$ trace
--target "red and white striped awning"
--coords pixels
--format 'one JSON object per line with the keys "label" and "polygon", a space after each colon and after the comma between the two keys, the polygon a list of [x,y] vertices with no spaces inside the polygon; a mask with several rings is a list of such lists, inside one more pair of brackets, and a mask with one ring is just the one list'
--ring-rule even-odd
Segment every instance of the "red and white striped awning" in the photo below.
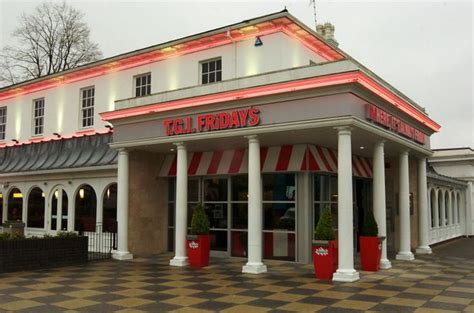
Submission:
{"label": "red and white striped awning", "polygon": [[[324,147],[312,145],[301,144],[299,145],[289,145],[266,147],[262,147],[260,151],[261,157],[261,167],[263,173],[280,172],[299,172],[303,171],[320,172],[337,173],[337,151]],[[220,175],[231,174],[243,174],[248,172],[248,149],[236,149],[234,150],[226,150],[202,152],[193,152],[188,154],[188,175],[193,176]],[[352,155],[353,175],[359,177],[372,177],[372,167],[370,161],[366,158]],[[164,161],[161,169],[159,175],[163,177],[176,175],[176,155],[167,155]]]}

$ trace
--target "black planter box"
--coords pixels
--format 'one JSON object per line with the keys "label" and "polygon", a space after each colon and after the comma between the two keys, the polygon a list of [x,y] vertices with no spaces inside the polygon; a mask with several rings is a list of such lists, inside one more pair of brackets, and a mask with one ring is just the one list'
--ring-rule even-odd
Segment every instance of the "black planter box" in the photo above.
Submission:
{"label": "black planter box", "polygon": [[74,264],[79,264],[87,262],[88,256],[88,237],[73,237],[70,238],[25,239],[11,240],[0,241],[0,272],[8,272],[30,270],[39,269],[62,266]]}

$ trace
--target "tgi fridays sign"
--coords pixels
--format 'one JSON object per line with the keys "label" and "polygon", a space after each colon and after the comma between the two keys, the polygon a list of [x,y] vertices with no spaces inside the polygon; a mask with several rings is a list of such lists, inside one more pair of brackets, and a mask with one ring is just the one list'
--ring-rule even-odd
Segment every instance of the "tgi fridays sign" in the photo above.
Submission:
{"label": "tgi fridays sign", "polygon": [[419,130],[408,124],[404,122],[398,118],[386,112],[371,104],[367,104],[366,111],[367,109],[367,119],[372,121],[389,129],[390,130],[410,139],[418,143],[423,144],[425,143],[425,134]]}
{"label": "tgi fridays sign", "polygon": [[167,136],[172,136],[176,135],[197,133],[221,130],[240,128],[250,127],[258,125],[260,122],[260,111],[256,108],[247,108],[249,109],[244,109],[227,112],[222,112],[207,114],[197,115],[197,117],[189,116],[173,119],[168,119],[164,121],[164,127]]}

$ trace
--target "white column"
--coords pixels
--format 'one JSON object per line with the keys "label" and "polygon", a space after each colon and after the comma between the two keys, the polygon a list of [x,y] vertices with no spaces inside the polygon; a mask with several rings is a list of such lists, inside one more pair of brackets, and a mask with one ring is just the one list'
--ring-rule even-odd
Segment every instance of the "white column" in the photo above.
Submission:
{"label": "white column", "polygon": [[262,232],[263,228],[262,188],[261,168],[260,157],[260,145],[257,136],[249,136],[248,139],[249,145],[248,158],[248,262],[242,267],[242,272],[256,274],[267,272],[267,267],[262,263],[263,240],[263,236]]}
{"label": "white column", "polygon": [[351,129],[346,127],[337,128],[338,132],[338,268],[333,277],[334,281],[352,282],[359,280],[359,273],[354,268],[353,241],[353,195],[352,190],[353,186],[352,181],[352,161],[351,138]]}
{"label": "white column", "polygon": [[113,259],[123,260],[132,259],[133,255],[128,250],[128,194],[129,190],[128,186],[129,180],[129,158],[128,151],[124,149],[120,149],[118,152],[118,164],[117,187],[117,216],[118,230],[117,228],[118,236],[118,249],[113,254]]}
{"label": "white column", "polygon": [[423,157],[418,160],[418,201],[419,241],[419,245],[416,250],[416,253],[423,254],[431,254],[432,252],[429,246],[429,226],[431,222],[429,219],[428,209],[427,188],[426,165],[426,159],[427,158]]}
{"label": "white column", "polygon": [[414,256],[411,250],[411,236],[410,213],[409,186],[409,162],[408,151],[404,151],[400,153],[399,162],[399,220],[400,224],[399,231],[400,236],[399,247],[399,251],[395,258],[398,260],[414,260]]}
{"label": "white column", "polygon": [[[385,177],[384,145],[384,141],[381,141],[375,144],[373,154],[373,201],[374,215],[378,228],[378,236],[385,237],[387,236],[386,231],[386,200]],[[387,257],[387,237],[382,243],[382,252],[380,266],[383,269],[387,269],[391,268],[391,263]]]}
{"label": "white column", "polygon": [[439,189],[438,191],[435,187],[434,189],[435,199],[433,204],[432,202],[432,204],[434,208],[434,226],[435,228],[439,228],[440,224],[439,215],[439,202],[438,197]]}
{"label": "white column", "polygon": [[[60,231],[61,230],[62,214],[63,211],[62,208],[63,199],[62,201],[63,195],[63,193],[61,188],[58,188],[57,191],[58,191],[57,206],[57,210],[56,214],[57,218],[56,219],[56,225],[52,226],[53,228],[54,226],[56,231]],[[53,198],[54,200],[54,196],[53,194]]]}
{"label": "white column", "polygon": [[1,222],[4,223],[7,219],[7,212],[8,214],[7,207],[7,201],[8,195],[6,193],[6,189],[3,189],[2,192],[2,218]]}
{"label": "white column", "polygon": [[474,213],[473,196],[474,198],[473,181],[467,182],[467,187],[465,191],[465,198],[462,206],[461,207],[463,212],[461,215],[464,226],[465,235],[470,236],[474,235]]}
{"label": "white column", "polygon": [[100,189],[98,193],[97,191],[97,200],[96,223],[96,227],[95,231],[98,233],[102,233],[103,217],[103,197],[104,193],[100,193]]}
{"label": "white column", "polygon": [[187,197],[188,179],[187,150],[184,143],[176,143],[177,151],[177,166],[176,189],[176,195],[175,210],[176,214],[175,231],[175,254],[174,258],[170,260],[170,266],[184,266],[188,265],[188,259],[186,251],[187,220]]}
{"label": "white column", "polygon": [[72,192],[69,192],[68,199],[68,212],[67,227],[68,231],[74,231],[75,229],[75,200]]}

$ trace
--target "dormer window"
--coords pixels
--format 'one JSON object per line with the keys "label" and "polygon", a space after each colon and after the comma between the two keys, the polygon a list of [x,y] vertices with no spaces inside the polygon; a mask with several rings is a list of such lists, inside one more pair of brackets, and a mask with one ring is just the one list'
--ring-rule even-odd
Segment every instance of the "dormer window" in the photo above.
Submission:
{"label": "dormer window", "polygon": [[200,62],[201,66],[201,84],[207,84],[222,81],[222,62],[221,58],[217,58],[215,59],[203,61]]}
{"label": "dormer window", "polygon": [[135,97],[139,97],[149,95],[151,94],[151,73],[147,73],[145,74],[139,75],[134,77],[135,85]]}

